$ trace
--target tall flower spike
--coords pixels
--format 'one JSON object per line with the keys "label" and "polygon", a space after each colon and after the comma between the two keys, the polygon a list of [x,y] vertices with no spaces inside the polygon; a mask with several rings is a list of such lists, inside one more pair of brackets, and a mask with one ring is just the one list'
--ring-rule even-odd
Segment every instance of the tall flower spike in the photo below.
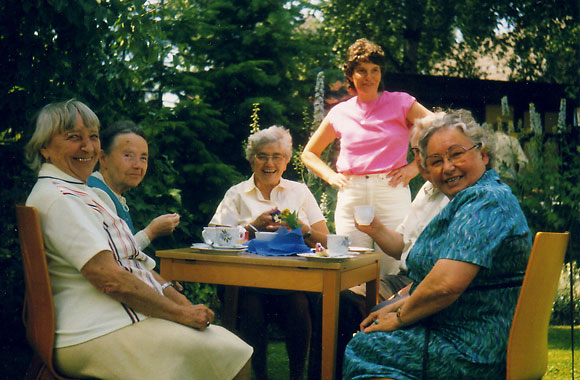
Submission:
{"label": "tall flower spike", "polygon": [[557,132],[560,134],[565,132],[566,126],[566,99],[562,98],[560,102],[560,107],[558,116],[557,127]]}
{"label": "tall flower spike", "polygon": [[260,104],[258,103],[253,103],[253,108],[251,118],[252,122],[250,125],[251,129],[250,134],[254,134],[260,130],[259,120],[259,116],[258,114],[260,110]]}
{"label": "tall flower spike", "polygon": [[324,72],[322,71],[317,74],[317,77],[315,87],[314,111],[313,113],[314,119],[312,124],[317,127],[324,118]]}

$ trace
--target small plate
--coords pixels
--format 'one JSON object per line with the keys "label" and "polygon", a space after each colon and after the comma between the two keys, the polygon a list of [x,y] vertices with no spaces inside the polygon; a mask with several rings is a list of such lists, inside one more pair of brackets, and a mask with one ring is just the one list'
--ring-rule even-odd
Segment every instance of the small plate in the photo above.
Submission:
{"label": "small plate", "polygon": [[346,254],[335,256],[320,256],[313,252],[311,253],[300,253],[296,255],[302,257],[309,259],[310,260],[314,260],[332,262],[341,262],[357,256],[355,255],[350,254]]}
{"label": "small plate", "polygon": [[235,245],[229,246],[213,245],[209,246],[214,249],[218,249],[233,250],[237,250],[247,248],[247,246],[239,244]]}
{"label": "small plate", "polygon": [[373,252],[376,250],[373,248],[362,247],[350,246],[348,249],[349,251],[354,252],[358,252],[362,253],[367,252]]}
{"label": "small plate", "polygon": [[245,251],[247,250],[247,246],[241,245],[234,246],[230,247],[218,247],[206,244],[207,243],[193,243],[190,247],[198,250],[202,252],[213,253],[217,253],[221,252],[228,253],[235,253]]}

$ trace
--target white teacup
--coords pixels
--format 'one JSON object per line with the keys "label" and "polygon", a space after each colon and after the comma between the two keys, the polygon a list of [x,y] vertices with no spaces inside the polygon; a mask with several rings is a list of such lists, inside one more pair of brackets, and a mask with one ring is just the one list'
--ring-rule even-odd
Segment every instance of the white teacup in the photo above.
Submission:
{"label": "white teacup", "polygon": [[236,246],[244,242],[245,238],[245,229],[237,227],[204,227],[202,234],[205,243],[211,245],[215,246],[230,247]]}
{"label": "white teacup", "polygon": [[202,232],[202,236],[205,243],[209,245],[213,245],[216,241],[217,231],[217,227],[204,227]]}
{"label": "white teacup", "polygon": [[362,205],[360,206],[356,206],[354,211],[354,215],[356,222],[360,225],[370,225],[372,221],[374,218],[374,206],[370,205]]}
{"label": "white teacup", "polygon": [[347,254],[350,240],[349,237],[344,235],[328,234],[327,237],[327,242],[328,252],[329,256],[334,256]]}
{"label": "white teacup", "polygon": [[257,240],[270,241],[274,239],[278,234],[279,233],[273,232],[267,232],[259,231],[255,233],[255,236]]}
{"label": "white teacup", "polygon": [[240,244],[244,241],[244,235],[245,231],[237,227],[218,227],[217,229],[215,243],[214,245],[221,246],[231,247],[232,246],[236,246]]}

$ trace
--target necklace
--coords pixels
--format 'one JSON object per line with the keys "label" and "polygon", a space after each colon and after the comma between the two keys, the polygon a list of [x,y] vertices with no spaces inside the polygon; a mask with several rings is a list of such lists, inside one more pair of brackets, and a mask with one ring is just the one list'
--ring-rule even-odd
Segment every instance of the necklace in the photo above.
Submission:
{"label": "necklace", "polygon": [[[365,126],[370,115],[374,112],[377,107],[379,102],[380,96],[377,97],[377,98],[369,102],[358,102],[359,109],[363,112],[363,115],[360,122],[361,125]],[[362,106],[365,105],[365,107]]]}

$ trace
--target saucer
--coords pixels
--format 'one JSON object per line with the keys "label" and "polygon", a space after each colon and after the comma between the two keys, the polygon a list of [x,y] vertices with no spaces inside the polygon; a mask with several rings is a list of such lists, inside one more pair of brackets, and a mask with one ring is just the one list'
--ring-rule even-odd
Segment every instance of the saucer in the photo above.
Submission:
{"label": "saucer", "polygon": [[240,244],[224,246],[215,244],[213,244],[209,247],[211,247],[215,249],[238,250],[239,249],[247,248],[247,246]]}
{"label": "saucer", "polygon": [[375,250],[374,248],[360,247],[354,246],[350,246],[348,249],[348,251],[353,252],[365,253],[366,252],[374,252]]}
{"label": "saucer", "polygon": [[320,256],[313,252],[308,252],[310,253],[300,253],[296,255],[302,257],[303,257],[309,260],[319,261],[336,262],[340,262],[356,257],[356,255],[350,254],[342,254],[334,256]]}
{"label": "saucer", "polygon": [[215,253],[219,254],[221,253],[225,254],[234,253],[239,253],[247,250],[247,246],[242,245],[238,245],[229,247],[218,247],[214,246],[204,243],[192,243],[191,248],[195,249],[202,253]]}

